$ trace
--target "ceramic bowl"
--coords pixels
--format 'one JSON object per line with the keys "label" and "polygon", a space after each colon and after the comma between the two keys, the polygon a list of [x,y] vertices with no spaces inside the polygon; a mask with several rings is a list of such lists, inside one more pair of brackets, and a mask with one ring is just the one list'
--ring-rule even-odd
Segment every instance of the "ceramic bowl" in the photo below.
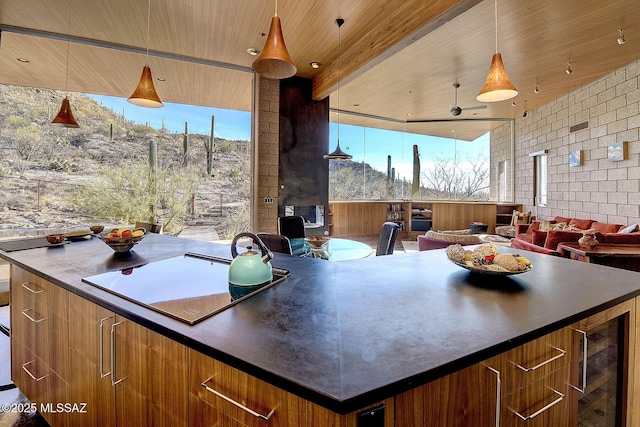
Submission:
{"label": "ceramic bowl", "polygon": [[318,249],[322,248],[329,240],[330,239],[329,237],[317,236],[309,236],[311,237],[306,237],[305,240],[310,244],[311,248]]}
{"label": "ceramic bowl", "polygon": [[58,233],[54,234],[50,234],[46,236],[46,240],[51,244],[59,244],[64,242],[65,238],[65,234],[61,233]]}
{"label": "ceramic bowl", "polygon": [[98,234],[102,232],[104,230],[104,226],[100,225],[93,225],[95,226],[91,226],[90,229],[94,234]]}

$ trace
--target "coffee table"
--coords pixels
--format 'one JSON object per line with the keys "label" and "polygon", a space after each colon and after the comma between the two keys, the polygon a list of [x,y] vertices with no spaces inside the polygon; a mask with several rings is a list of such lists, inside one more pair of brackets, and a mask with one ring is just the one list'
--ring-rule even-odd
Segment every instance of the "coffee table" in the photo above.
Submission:
{"label": "coffee table", "polygon": [[583,248],[577,243],[567,243],[559,245],[559,249],[567,252],[571,259],[580,260],[585,262],[594,263],[596,259],[607,258],[640,258],[640,245],[610,244],[600,244],[592,249]]}

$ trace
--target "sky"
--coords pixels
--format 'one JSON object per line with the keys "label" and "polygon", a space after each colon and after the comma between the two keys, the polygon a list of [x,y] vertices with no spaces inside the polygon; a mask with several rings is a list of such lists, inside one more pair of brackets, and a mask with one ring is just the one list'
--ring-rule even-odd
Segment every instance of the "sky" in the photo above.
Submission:
{"label": "sky", "polygon": [[152,128],[160,129],[164,119],[164,125],[169,131],[183,133],[185,120],[188,124],[190,133],[210,134],[211,122],[211,116],[215,115],[215,137],[231,140],[251,140],[251,116],[249,112],[222,109],[164,102],[164,108],[150,108],[137,106],[128,102],[126,98],[88,94],[91,98],[120,114],[124,113],[127,119],[139,124],[149,123]]}
{"label": "sky", "polygon": [[[392,155],[392,166],[395,170],[397,178],[412,179],[413,161],[413,145],[418,144],[422,171],[427,167],[433,157],[458,158],[464,167],[464,160],[475,159],[479,153],[485,153],[488,161],[489,138],[487,134],[471,142],[408,133],[340,124],[340,145],[342,150],[352,155],[353,161],[369,163],[374,169],[386,173],[387,169],[387,156]],[[164,108],[149,108],[137,106],[128,102],[126,98],[88,94],[91,98],[136,123],[147,124],[159,130],[163,123],[170,132],[183,133],[185,120],[189,125],[189,133],[210,134],[211,115],[215,115],[215,137],[231,140],[251,140],[251,114],[247,112],[164,102]],[[330,140],[328,153],[336,148],[337,124],[333,121],[330,125]]]}

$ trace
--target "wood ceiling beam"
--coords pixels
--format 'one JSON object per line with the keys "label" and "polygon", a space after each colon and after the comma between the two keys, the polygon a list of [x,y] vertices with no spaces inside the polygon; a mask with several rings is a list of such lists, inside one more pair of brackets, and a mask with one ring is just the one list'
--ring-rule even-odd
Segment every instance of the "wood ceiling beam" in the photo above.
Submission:
{"label": "wood ceiling beam", "polygon": [[[358,35],[358,40],[346,50],[341,52],[341,60],[340,81],[346,83],[369,70],[386,59],[478,4],[482,0],[442,0],[436,2],[426,1],[420,2],[417,8],[415,2],[389,2],[387,7],[394,8],[388,12],[382,20],[375,21],[367,34]],[[312,99],[320,100],[330,95],[335,89],[337,85],[337,59],[314,78]]]}

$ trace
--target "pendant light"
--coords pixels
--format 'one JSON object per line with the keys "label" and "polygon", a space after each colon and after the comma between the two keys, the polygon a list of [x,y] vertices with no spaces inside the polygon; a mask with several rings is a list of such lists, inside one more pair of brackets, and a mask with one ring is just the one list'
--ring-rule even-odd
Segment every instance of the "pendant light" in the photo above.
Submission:
{"label": "pendant light", "polygon": [[252,65],[253,70],[262,76],[274,79],[282,79],[294,76],[297,70],[286,48],[283,35],[280,19],[277,13],[278,9],[277,0],[275,2],[275,14],[272,19],[270,29],[263,49]]}
{"label": "pendant light", "polygon": [[344,152],[340,148],[340,99],[339,95],[340,89],[340,79],[341,57],[341,33],[340,29],[344,22],[344,19],[339,18],[335,21],[338,27],[338,56],[337,79],[337,92],[336,90],[337,98],[337,145],[336,149],[332,152],[328,154],[323,156],[324,159],[335,160],[347,160],[352,158],[352,156]]}
{"label": "pendant light", "polygon": [[495,0],[494,11],[495,9],[495,53],[493,56],[489,72],[483,87],[476,98],[480,102],[495,102],[510,99],[518,95],[518,92],[515,87],[511,82],[504,67],[501,54],[498,51],[498,25],[497,0]]}
{"label": "pendant light", "polygon": [[164,106],[158,95],[155,89],[151,72],[151,70],[148,64],[149,40],[150,12],[150,8],[151,0],[149,0],[148,3],[147,30],[147,34],[146,63],[143,69],[140,80],[132,95],[128,98],[128,102],[139,106],[151,108],[160,108]]}
{"label": "pendant light", "polygon": [[[52,124],[58,126],[70,128],[80,128],[72,112],[70,102],[67,95],[62,102],[61,107],[56,117],[53,119]],[[68,95],[68,81],[69,59],[70,42],[67,38],[66,72],[65,79],[65,90]],[[68,31],[70,37],[71,9],[71,0],[69,2],[69,16]]]}

